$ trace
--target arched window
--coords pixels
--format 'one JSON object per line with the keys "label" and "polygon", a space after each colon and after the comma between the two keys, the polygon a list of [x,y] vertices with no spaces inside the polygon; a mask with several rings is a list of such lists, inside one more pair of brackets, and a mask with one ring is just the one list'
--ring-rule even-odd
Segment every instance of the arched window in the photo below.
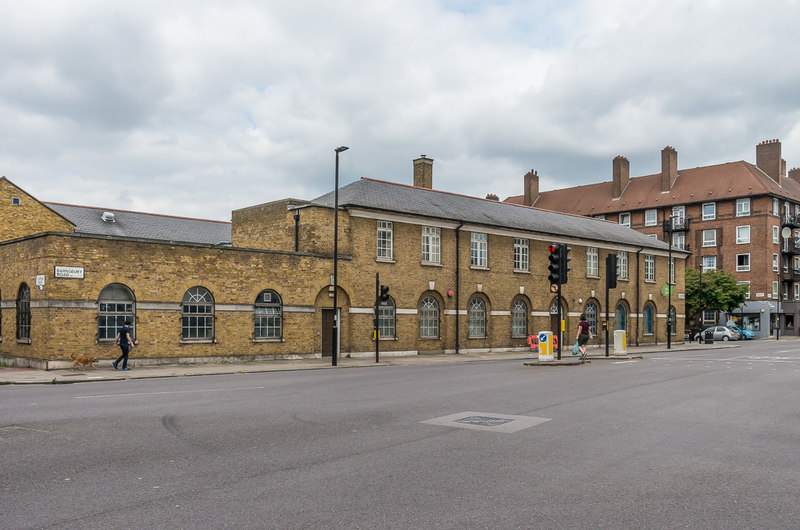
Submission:
{"label": "arched window", "polygon": [[481,298],[475,297],[470,302],[468,313],[468,336],[471,338],[486,338],[486,304]]}
{"label": "arched window", "polygon": [[654,333],[654,312],[652,304],[647,304],[644,306],[643,317],[643,334],[650,335]]}
{"label": "arched window", "polygon": [[626,307],[623,303],[619,303],[616,308],[615,317],[615,329],[620,330],[627,330],[627,311]]}
{"label": "arched window", "polygon": [[589,301],[586,305],[584,310],[586,318],[590,325],[591,334],[596,335],[597,333],[597,313],[598,315],[597,305],[593,301]]}
{"label": "arched window", "polygon": [[98,340],[102,341],[115,340],[117,331],[122,327],[125,321],[131,321],[131,336],[135,339],[134,297],[132,291],[123,284],[114,283],[106,286],[100,293],[98,300]]}
{"label": "arched window", "polygon": [[182,305],[182,331],[181,338],[187,340],[211,340],[214,336],[214,305],[213,298],[210,292],[203,287],[197,286],[189,289],[184,295]]}
{"label": "arched window", "polygon": [[431,296],[426,296],[422,301],[420,305],[420,338],[439,338],[439,305],[437,299]]}
{"label": "arched window", "polygon": [[380,338],[395,338],[395,305],[394,300],[389,296],[386,301],[381,300],[378,307],[378,326]]}
{"label": "arched window", "polygon": [[677,323],[676,310],[674,306],[670,306],[668,315],[670,327],[670,334],[672,335],[676,334],[677,327]]}
{"label": "arched window", "polygon": [[264,290],[258,294],[254,306],[254,339],[282,339],[282,302],[280,297],[274,290]]}
{"label": "arched window", "polygon": [[513,301],[511,313],[511,329],[512,337],[523,337],[527,336],[528,324],[528,306],[524,299],[520,298],[517,298]]}
{"label": "arched window", "polygon": [[22,283],[19,289],[16,303],[17,315],[17,339],[23,341],[30,341],[31,335],[31,323],[30,300],[30,289],[27,284]]}

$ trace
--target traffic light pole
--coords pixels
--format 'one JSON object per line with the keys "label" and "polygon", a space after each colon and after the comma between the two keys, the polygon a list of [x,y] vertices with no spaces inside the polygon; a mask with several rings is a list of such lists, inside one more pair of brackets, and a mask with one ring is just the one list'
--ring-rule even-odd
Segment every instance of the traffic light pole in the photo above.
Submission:
{"label": "traffic light pole", "polygon": [[379,321],[380,287],[379,273],[376,273],[376,289],[374,311],[374,326],[373,335],[375,342],[375,359],[376,363],[379,363],[379,356],[380,358],[379,349]]}
{"label": "traffic light pole", "polygon": [[558,317],[558,335],[557,358],[559,360],[561,360],[561,354],[563,339],[563,321],[561,297],[562,285],[560,277],[558,283],[557,295]]}

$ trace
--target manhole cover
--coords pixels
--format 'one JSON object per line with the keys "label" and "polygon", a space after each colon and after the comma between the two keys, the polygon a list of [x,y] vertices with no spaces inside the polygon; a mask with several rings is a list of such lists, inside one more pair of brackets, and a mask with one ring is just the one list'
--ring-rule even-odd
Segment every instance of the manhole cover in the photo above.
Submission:
{"label": "manhole cover", "polygon": [[490,427],[501,425],[513,421],[512,419],[501,418],[484,416],[471,416],[460,419],[454,421],[460,423]]}

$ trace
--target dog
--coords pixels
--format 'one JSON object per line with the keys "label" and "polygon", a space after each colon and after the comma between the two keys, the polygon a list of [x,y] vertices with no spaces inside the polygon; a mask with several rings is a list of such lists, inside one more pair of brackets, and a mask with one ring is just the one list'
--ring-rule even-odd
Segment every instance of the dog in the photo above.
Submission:
{"label": "dog", "polygon": [[85,366],[89,366],[95,369],[97,368],[93,364],[94,362],[98,362],[98,358],[86,355],[77,355],[74,353],[70,356],[73,361],[72,369],[75,369],[77,367],[85,371]]}

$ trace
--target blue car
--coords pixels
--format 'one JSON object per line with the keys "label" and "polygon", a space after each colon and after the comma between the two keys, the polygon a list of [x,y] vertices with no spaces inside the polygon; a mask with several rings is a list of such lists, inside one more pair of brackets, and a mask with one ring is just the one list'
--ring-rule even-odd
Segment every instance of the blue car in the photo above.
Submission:
{"label": "blue car", "polygon": [[742,339],[746,339],[747,340],[752,339],[755,337],[755,333],[751,330],[747,330],[734,325],[735,326],[728,326],[732,329],[736,330],[739,334]]}

